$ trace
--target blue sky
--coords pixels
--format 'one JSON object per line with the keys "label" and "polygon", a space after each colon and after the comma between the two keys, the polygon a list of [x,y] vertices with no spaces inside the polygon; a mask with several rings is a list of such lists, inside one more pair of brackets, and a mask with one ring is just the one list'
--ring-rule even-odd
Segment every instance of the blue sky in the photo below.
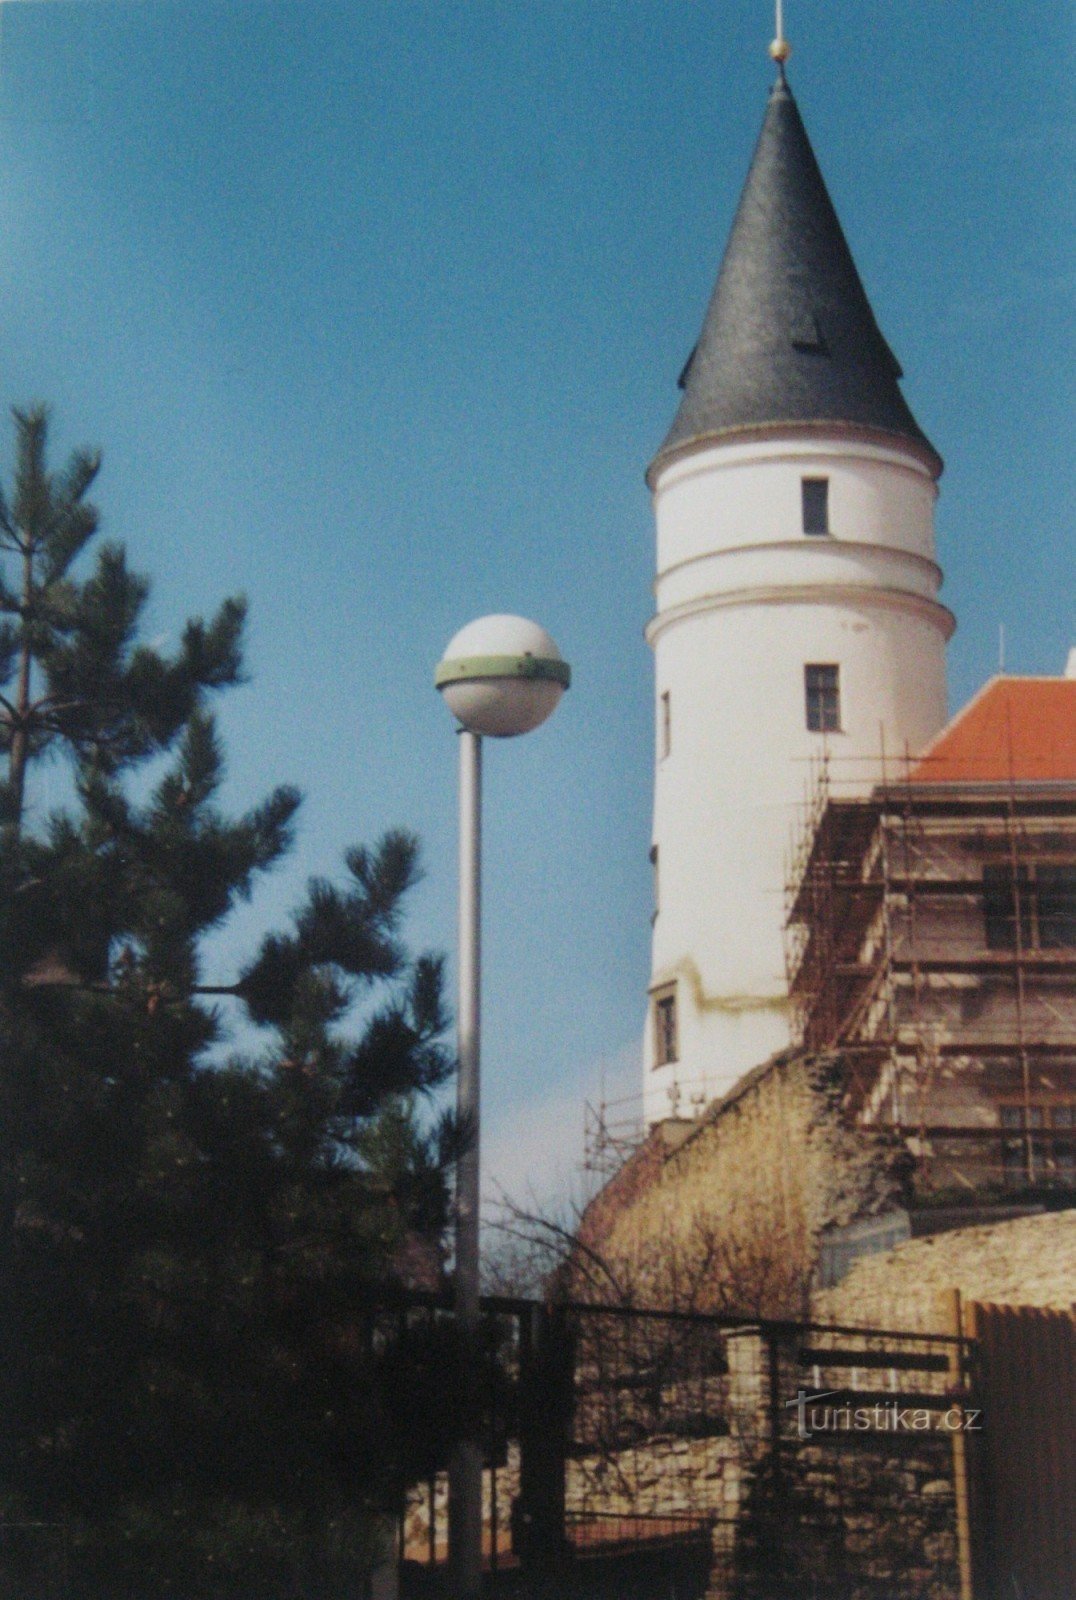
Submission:
{"label": "blue sky", "polygon": [[[600,1074],[634,1089],[649,942],[650,658],[644,642],[654,537],[642,473],[673,415],[676,377],[696,335],[765,106],[772,10],[756,0],[478,0],[179,4],[10,0],[0,7],[0,399],[52,403],[57,454],[86,441],[106,451],[98,497],[108,530],[155,579],[151,632],[175,639],[182,618],[241,588],[250,597],[249,683],[223,712],[234,806],[294,778],[308,795],[295,860],[215,944],[210,977],[226,978],[258,929],[283,913],[307,873],[335,871],[343,845],[404,823],[422,835],[428,872],[409,923],[415,944],[450,949],[454,935],[455,745],[431,681],[433,665],[456,627],[487,610],[516,610],[548,626],[575,667],[576,685],[546,729],[488,752],[485,1095],[488,1166],[515,1189],[545,1191],[567,1176]],[[794,0],[786,9],[791,81],[881,325],[906,370],[905,394],[947,463],[938,521],[947,600],[961,624],[949,654],[954,708],[996,667],[1002,622],[1010,671],[1058,672],[1075,638],[1072,463],[1073,15],[1053,4],[954,6],[951,0]]]}

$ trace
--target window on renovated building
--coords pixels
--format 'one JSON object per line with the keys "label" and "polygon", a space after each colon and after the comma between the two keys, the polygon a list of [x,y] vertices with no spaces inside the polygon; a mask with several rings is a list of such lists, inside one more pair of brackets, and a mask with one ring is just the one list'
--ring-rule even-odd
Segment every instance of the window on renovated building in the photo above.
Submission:
{"label": "window on renovated building", "polygon": [[983,896],[986,945],[989,950],[1013,950],[1017,948],[1017,929],[1021,949],[1031,945],[1031,922],[1028,870],[1020,866],[1015,874],[1009,864],[987,864],[983,870]]}
{"label": "window on renovated building", "polygon": [[1076,947],[1076,866],[1039,864],[1035,867],[1035,908],[1037,924],[1038,946],[1043,949],[1052,949]]}
{"label": "window on renovated building", "polygon": [[676,989],[674,984],[656,992],[654,997],[655,1051],[655,1066],[660,1067],[678,1062],[678,1034]]}
{"label": "window on renovated building", "polygon": [[1001,1152],[1003,1181],[1010,1187],[1022,1187],[1030,1183],[1042,1186],[1069,1188],[1076,1186],[1076,1102],[1031,1102],[999,1105],[999,1124],[1004,1133]]}
{"label": "window on renovated building", "polygon": [[1010,863],[986,865],[983,870],[983,897],[986,946],[992,950],[1016,950],[1019,930],[1019,948],[1044,950],[1076,948],[1076,866],[1046,863],[1020,864],[1015,871]]}
{"label": "window on renovated building", "polygon": [[669,755],[671,750],[671,695],[669,691],[665,691],[660,694],[659,717],[659,757],[663,759]]}
{"label": "window on renovated building", "polygon": [[658,844],[653,844],[648,855],[652,866],[653,896],[653,902],[652,921],[656,920],[660,907],[659,849]]}
{"label": "window on renovated building", "polygon": [[841,726],[839,676],[839,666],[831,664],[806,664],[805,670],[806,722],[807,730],[814,732],[826,732],[839,731]]}
{"label": "window on renovated building", "polygon": [[806,477],[801,480],[803,532],[808,535],[825,535],[830,532],[828,500],[829,480],[825,478]]}
{"label": "window on renovated building", "polygon": [[1052,1106],[1051,1123],[1055,1131],[1052,1151],[1055,1179],[1058,1184],[1069,1189],[1076,1188],[1076,1104]]}

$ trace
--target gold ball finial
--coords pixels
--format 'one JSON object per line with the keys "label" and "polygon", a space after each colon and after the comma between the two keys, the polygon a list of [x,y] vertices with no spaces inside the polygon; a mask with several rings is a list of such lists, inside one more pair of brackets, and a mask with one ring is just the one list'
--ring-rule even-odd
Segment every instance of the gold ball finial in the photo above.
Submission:
{"label": "gold ball finial", "polygon": [[776,37],[769,46],[769,54],[775,62],[783,66],[792,53],[792,48],[788,41],[781,37]]}

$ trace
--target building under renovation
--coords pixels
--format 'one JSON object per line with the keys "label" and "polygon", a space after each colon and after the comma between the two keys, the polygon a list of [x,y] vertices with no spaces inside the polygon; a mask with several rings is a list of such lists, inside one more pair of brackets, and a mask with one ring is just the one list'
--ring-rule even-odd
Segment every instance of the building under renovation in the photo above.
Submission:
{"label": "building under renovation", "polygon": [[884,770],[869,797],[841,798],[834,764],[824,760],[789,884],[789,988],[801,1042],[809,1051],[839,1051],[846,1065],[845,1111],[850,1122],[899,1131],[914,1159],[914,1188],[923,1200],[1046,1198],[1076,1189],[1076,665],[1064,679],[995,677],[918,758]]}

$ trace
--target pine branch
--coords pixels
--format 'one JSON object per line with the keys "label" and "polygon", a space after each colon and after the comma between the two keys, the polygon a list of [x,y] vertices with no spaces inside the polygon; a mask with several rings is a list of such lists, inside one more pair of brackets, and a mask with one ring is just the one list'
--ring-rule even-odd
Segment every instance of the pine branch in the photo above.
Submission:
{"label": "pine branch", "polygon": [[408,890],[421,880],[418,841],[412,833],[404,830],[394,830],[385,834],[372,851],[362,847],[348,851],[345,857],[346,865],[357,883],[370,914],[385,920],[387,926],[392,926],[402,898]]}
{"label": "pine branch", "polygon": [[42,567],[41,582],[47,587],[62,579],[70,567],[97,532],[99,521],[97,509],[89,504],[70,503],[58,509],[55,513]]}
{"label": "pine branch", "polygon": [[23,549],[29,551],[37,547],[48,519],[49,505],[49,483],[45,460],[48,426],[48,409],[39,405],[25,411],[13,407],[12,412],[16,425],[16,457],[15,490],[12,512],[13,520],[23,538]]}
{"label": "pine branch", "polygon": [[183,637],[181,656],[182,669],[192,683],[202,688],[219,688],[232,686],[242,682],[241,643],[247,608],[245,597],[235,596],[225,601],[216,615],[208,625],[201,619],[192,619],[186,626]]}

